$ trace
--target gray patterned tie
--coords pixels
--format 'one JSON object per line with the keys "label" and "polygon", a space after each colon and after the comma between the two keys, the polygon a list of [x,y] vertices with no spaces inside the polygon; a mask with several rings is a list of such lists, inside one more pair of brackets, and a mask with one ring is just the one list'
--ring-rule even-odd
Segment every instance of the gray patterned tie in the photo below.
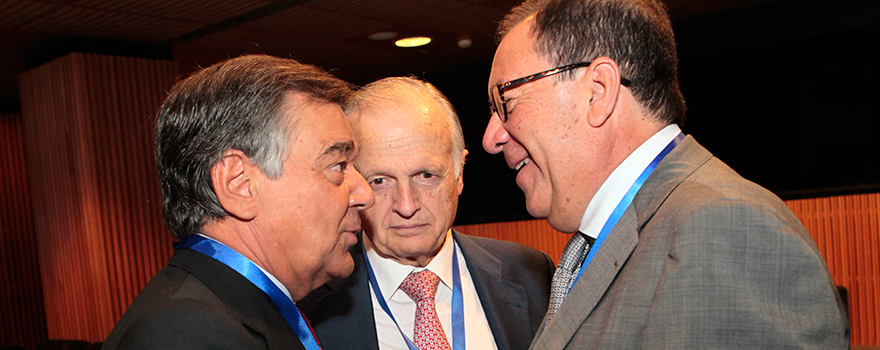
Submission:
{"label": "gray patterned tie", "polygon": [[552,280],[550,300],[547,321],[548,324],[561,305],[567,294],[573,284],[581,266],[594,239],[580,232],[576,232],[572,237],[567,244],[563,252],[555,274]]}

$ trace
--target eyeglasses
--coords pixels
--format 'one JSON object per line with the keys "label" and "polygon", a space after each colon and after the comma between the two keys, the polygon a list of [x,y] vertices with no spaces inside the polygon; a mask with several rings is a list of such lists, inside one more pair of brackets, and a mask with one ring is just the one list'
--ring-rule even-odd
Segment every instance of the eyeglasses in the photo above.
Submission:
{"label": "eyeglasses", "polygon": [[[591,62],[581,62],[554,68],[517,79],[496,85],[489,89],[490,101],[490,112],[498,115],[502,122],[506,122],[508,118],[508,113],[506,103],[508,102],[504,97],[504,93],[506,89],[511,89],[530,82],[546,77],[578,68],[590,66]],[[628,87],[631,85],[631,81],[621,76],[621,85]]]}

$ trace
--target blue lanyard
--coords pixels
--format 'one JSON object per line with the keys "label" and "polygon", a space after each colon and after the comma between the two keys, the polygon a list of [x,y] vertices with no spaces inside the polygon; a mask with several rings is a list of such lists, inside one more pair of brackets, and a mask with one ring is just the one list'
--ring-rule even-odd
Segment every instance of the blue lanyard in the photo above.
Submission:
{"label": "blue lanyard", "polygon": [[191,249],[215,259],[236,271],[268,295],[276,306],[279,311],[295,332],[304,346],[308,350],[321,350],[317,342],[295,304],[289,297],[252,262],[234,250],[218,242],[199,235],[194,234],[179,242],[174,244],[175,249]]}
{"label": "blue lanyard", "polygon": [[576,284],[578,280],[609,234],[633,200],[635,196],[649,176],[650,176],[663,158],[685,138],[684,134],[679,133],[652,161],[640,175],[626,193],[614,210],[602,228],[599,235],[590,249],[571,288]]}
{"label": "blue lanyard", "polygon": [[[452,322],[453,340],[452,349],[457,350],[465,350],[464,316],[463,303],[463,298],[459,265],[457,257],[457,250],[453,242],[453,254],[452,258],[453,278],[452,315]],[[364,258],[371,286],[380,306],[396,325],[401,335],[407,343],[408,347],[412,350],[419,350],[412,340],[405,335],[390,310],[382,294],[370,263],[364,245]]]}

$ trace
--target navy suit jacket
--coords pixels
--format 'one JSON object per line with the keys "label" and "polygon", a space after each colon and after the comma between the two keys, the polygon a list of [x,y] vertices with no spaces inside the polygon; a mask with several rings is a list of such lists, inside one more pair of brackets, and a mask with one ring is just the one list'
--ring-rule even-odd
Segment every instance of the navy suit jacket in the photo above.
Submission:
{"label": "navy suit jacket", "polygon": [[[556,267],[546,254],[517,243],[478,237],[469,236],[453,231],[453,237],[460,247],[497,345],[500,350],[513,349],[527,349],[542,320],[548,306],[550,282]],[[350,250],[356,266],[348,278],[334,281],[314,291],[298,304],[310,320],[324,350],[361,349],[379,350],[368,276],[365,266],[362,240]]]}
{"label": "navy suit jacket", "polygon": [[119,321],[101,349],[304,349],[299,339],[268,296],[244,277],[219,261],[195,251],[187,249],[178,249],[170,259],[167,266],[151,279]]}

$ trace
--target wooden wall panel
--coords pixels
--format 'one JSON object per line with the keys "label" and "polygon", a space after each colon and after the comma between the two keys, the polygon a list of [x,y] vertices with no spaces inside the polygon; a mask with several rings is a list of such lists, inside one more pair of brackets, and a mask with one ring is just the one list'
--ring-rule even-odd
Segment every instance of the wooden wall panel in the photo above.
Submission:
{"label": "wooden wall panel", "polygon": [[[835,283],[847,288],[849,303],[849,317],[852,330],[852,345],[880,345],[880,322],[876,319],[880,313],[880,194],[876,193],[786,201],[811,234],[827,263]],[[525,221],[456,226],[456,230],[473,235],[515,241],[546,252],[554,261],[558,260],[570,236],[556,231],[543,220]]]}
{"label": "wooden wall panel", "polygon": [[880,345],[880,323],[877,319],[880,314],[880,193],[808,199],[790,200],[786,202],[800,219],[811,234],[827,263],[836,284],[846,287],[848,294],[850,324],[852,328],[852,344],[857,345]]}
{"label": "wooden wall panel", "polygon": [[15,345],[31,347],[47,337],[46,322],[38,263],[37,250],[30,199],[27,183],[21,116],[16,114],[0,114],[0,326],[0,346],[11,346]]}
{"label": "wooden wall panel", "polygon": [[554,229],[548,224],[546,220],[531,220],[455,226],[455,229],[471,235],[511,241],[517,242],[545,252],[554,262],[558,262],[563,250],[571,235],[559,232]]}
{"label": "wooden wall panel", "polygon": [[[15,225],[15,232],[33,230],[34,234],[7,235],[7,226],[3,226],[3,248],[15,245],[27,246],[29,237],[35,237],[44,297],[46,325],[43,331],[50,337],[102,341],[136,295],[171,255],[170,238],[160,219],[157,183],[152,156],[152,126],[153,116],[176,75],[175,64],[170,62],[78,54],[72,54],[21,75],[21,84],[28,177],[34,222],[9,220],[28,216],[26,206],[14,205],[27,200],[27,188],[20,186],[3,187],[2,196],[15,198],[12,204],[0,207],[3,224]],[[853,345],[879,345],[880,331],[876,318],[880,308],[880,193],[786,201],[812,234],[836,282],[848,288]],[[570,236],[553,230],[543,219],[526,221],[457,226],[459,230],[474,235],[516,241],[544,251],[556,262]],[[28,258],[26,249],[15,249],[16,257],[3,257],[0,267],[28,265],[18,262]],[[39,301],[12,312],[15,318],[38,317]],[[2,137],[0,147],[8,148],[10,138]],[[0,296],[0,306],[8,305],[9,296]],[[39,293],[31,282],[27,293]],[[35,274],[24,270],[13,273]]]}
{"label": "wooden wall panel", "polygon": [[37,242],[45,301],[48,338],[102,341],[136,295],[146,283],[165,263],[171,252],[171,238],[161,221],[157,178],[153,161],[152,128],[155,113],[176,76],[176,66],[174,62],[83,54],[70,54],[21,75],[20,82],[30,187],[32,191]]}

